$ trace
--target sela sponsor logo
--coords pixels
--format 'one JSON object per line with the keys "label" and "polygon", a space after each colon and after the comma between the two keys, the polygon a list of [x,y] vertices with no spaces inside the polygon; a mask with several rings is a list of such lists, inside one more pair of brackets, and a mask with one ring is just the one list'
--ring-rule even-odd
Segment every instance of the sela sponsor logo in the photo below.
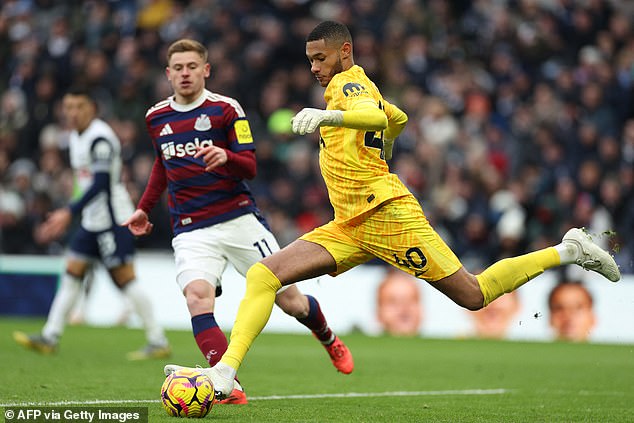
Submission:
{"label": "sela sponsor logo", "polygon": [[201,114],[196,120],[194,125],[194,129],[198,131],[205,131],[210,130],[212,126],[211,123],[209,116],[205,114]]}
{"label": "sela sponsor logo", "polygon": [[194,140],[183,144],[176,144],[172,141],[165,143],[161,144],[161,148],[164,160],[169,160],[173,158],[181,158],[187,156],[193,156],[197,151],[197,146],[202,148],[214,145],[212,140],[200,140],[196,137]]}

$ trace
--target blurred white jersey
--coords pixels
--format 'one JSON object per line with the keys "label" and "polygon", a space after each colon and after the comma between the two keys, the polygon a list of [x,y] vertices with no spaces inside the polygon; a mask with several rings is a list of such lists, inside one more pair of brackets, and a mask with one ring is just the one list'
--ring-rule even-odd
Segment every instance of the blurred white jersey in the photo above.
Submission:
{"label": "blurred white jersey", "polygon": [[81,224],[84,229],[95,232],[106,230],[125,221],[134,211],[133,204],[128,192],[121,181],[121,170],[122,166],[120,141],[109,125],[101,119],[94,119],[85,131],[80,134],[76,131],[71,132],[69,145],[70,159],[78,187],[82,196],[93,184],[95,173],[102,172],[110,173],[110,187],[109,192],[101,191],[82,209]]}

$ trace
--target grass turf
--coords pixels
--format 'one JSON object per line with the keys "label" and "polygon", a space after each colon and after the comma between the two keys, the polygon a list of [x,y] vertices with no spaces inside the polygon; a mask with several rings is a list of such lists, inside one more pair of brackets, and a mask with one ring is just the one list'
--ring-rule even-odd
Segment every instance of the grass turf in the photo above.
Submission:
{"label": "grass turf", "polygon": [[[374,337],[352,334],[343,337],[355,356],[355,371],[349,376],[338,374],[331,365],[326,353],[310,335],[263,334],[256,341],[239,374],[251,402],[245,406],[214,406],[206,419],[229,422],[555,422],[634,422],[634,345],[507,342],[501,341]],[[190,333],[185,331],[167,332],[175,352],[170,360],[126,362],[125,353],[142,346],[145,339],[141,331],[119,328],[68,327],[58,353],[52,356],[44,356],[25,350],[13,342],[11,335],[14,329],[37,333],[44,321],[0,318],[0,362],[4,363],[0,388],[0,402],[4,407],[29,401],[43,405],[69,401],[75,406],[94,407],[86,402],[111,400],[122,405],[147,407],[150,422],[175,422],[164,411],[158,399],[163,378],[162,367],[167,362],[189,365],[206,365]],[[101,407],[114,407],[109,402]]]}

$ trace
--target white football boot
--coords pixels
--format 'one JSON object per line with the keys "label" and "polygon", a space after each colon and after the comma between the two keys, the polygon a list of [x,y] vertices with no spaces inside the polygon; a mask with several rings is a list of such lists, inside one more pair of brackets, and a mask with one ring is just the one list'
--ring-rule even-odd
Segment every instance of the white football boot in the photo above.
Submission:
{"label": "white football boot", "polygon": [[229,378],[221,374],[215,367],[207,368],[203,368],[199,367],[193,368],[172,364],[164,365],[164,374],[167,376],[181,369],[197,370],[208,376],[211,380],[215,391],[216,399],[222,400],[230,396],[234,389],[242,389],[235,381],[235,377]]}
{"label": "white football boot", "polygon": [[594,243],[591,236],[582,229],[576,228],[571,228],[564,236],[562,242],[565,246],[575,246],[577,253],[574,263],[585,269],[594,271],[602,275],[612,282],[618,282],[621,277],[620,271],[613,257],[607,252]]}

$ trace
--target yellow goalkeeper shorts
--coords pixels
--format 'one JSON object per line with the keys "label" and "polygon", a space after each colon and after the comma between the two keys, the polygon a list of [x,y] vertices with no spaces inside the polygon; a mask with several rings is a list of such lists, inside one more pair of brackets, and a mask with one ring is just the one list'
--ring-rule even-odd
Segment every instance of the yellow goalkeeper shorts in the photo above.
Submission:
{"label": "yellow goalkeeper shorts", "polygon": [[380,205],[352,223],[339,224],[332,221],[304,235],[300,239],[321,245],[333,256],[337,264],[337,270],[330,275],[335,276],[374,258],[378,258],[418,278],[431,282],[437,281],[456,272],[462,265],[457,257],[430,225],[425,216],[419,203],[412,195],[394,199]]}

